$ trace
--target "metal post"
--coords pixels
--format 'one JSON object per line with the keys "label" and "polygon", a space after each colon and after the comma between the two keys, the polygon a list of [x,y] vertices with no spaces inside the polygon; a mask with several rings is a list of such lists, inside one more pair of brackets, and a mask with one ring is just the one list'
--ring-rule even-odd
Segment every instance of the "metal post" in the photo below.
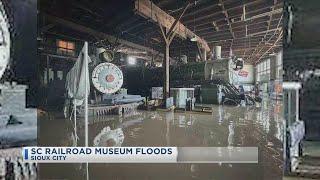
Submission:
{"label": "metal post", "polygon": [[170,72],[169,65],[170,67],[169,56],[169,45],[170,44],[166,43],[166,49],[165,53],[164,66],[165,70],[164,77],[164,99],[166,102],[166,99],[170,96],[169,91],[169,86],[170,88],[169,83],[170,79],[169,78],[170,73],[169,70]]}
{"label": "metal post", "polygon": [[296,110],[296,121],[297,121],[301,120],[299,118],[299,89],[297,89],[296,92],[296,108],[295,106]]}
{"label": "metal post", "polygon": [[[84,49],[84,55],[85,73],[85,97],[84,101],[85,105],[85,147],[88,147],[88,86],[87,88],[88,82],[88,77],[87,79],[88,73],[88,44],[89,43],[85,42]],[[88,163],[86,163],[86,179],[89,180],[89,174]]]}
{"label": "metal post", "polygon": [[47,64],[47,69],[46,73],[47,79],[46,77],[47,82],[45,83],[47,83],[47,87],[48,87],[49,81],[49,57],[47,54],[47,62],[46,66]]}
{"label": "metal post", "polygon": [[77,133],[77,124],[76,120],[77,122],[76,115],[76,102],[75,104],[76,99],[73,100],[74,110],[74,127],[75,137],[76,147],[77,145],[77,136],[78,138]]}
{"label": "metal post", "polygon": [[[49,76],[49,57],[47,54],[46,62],[47,60],[46,64],[47,62],[46,67],[47,65],[46,70],[47,68],[46,74],[46,78],[47,76],[46,81],[47,81],[46,84],[46,89],[48,93],[49,89],[49,81],[50,83]],[[47,107],[48,105],[48,96],[46,96],[45,103]]]}
{"label": "metal post", "polygon": [[88,92],[87,89],[88,91],[87,83],[88,85],[87,79],[88,81],[87,75],[88,77],[88,58],[87,60],[88,54],[88,46],[87,42],[85,42],[84,49],[85,53],[84,54],[84,63],[86,67],[85,68],[85,97],[84,101],[85,105],[85,145],[87,148],[88,144]]}

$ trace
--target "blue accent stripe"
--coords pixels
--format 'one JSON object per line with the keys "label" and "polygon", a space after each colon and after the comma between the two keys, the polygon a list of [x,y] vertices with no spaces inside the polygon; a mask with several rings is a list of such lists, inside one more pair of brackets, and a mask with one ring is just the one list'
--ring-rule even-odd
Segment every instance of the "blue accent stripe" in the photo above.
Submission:
{"label": "blue accent stripe", "polygon": [[28,149],[25,149],[25,154],[24,152],[25,160],[28,160]]}

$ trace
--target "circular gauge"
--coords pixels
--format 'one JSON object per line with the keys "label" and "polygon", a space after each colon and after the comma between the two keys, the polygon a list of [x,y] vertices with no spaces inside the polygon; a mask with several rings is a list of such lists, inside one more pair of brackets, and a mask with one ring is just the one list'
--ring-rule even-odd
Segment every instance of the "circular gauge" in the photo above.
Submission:
{"label": "circular gauge", "polygon": [[0,78],[1,78],[9,62],[10,56],[10,36],[9,25],[6,12],[4,6],[4,5],[1,0],[0,3]]}
{"label": "circular gauge", "polygon": [[94,69],[92,73],[92,82],[95,88],[102,93],[110,94],[113,93],[117,92],[121,87],[123,83],[123,74],[119,67],[111,63],[102,63],[97,66]]}

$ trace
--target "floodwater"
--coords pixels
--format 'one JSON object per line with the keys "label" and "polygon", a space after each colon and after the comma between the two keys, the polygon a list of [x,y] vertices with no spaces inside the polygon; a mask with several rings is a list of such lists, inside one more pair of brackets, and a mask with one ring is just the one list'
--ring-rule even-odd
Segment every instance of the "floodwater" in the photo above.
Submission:
{"label": "floodwater", "polygon": [[[254,146],[259,148],[259,164],[253,164],[137,164],[89,164],[89,173],[90,179],[98,180],[99,179],[135,180],[154,179],[164,180],[175,179],[197,179],[248,180],[252,179],[256,180],[267,179],[273,180],[282,179],[282,154],[283,120],[281,116],[282,107],[280,102],[268,101],[263,101],[260,107],[241,107],[213,106],[212,113],[180,112],[140,111],[127,117],[122,117],[110,116],[107,118],[90,118],[89,133],[89,145],[92,146],[94,137],[101,132],[103,128],[108,126],[112,129],[122,128],[124,138],[119,143],[123,146],[159,146],[196,147],[225,147],[229,146],[252,147]],[[71,135],[73,131],[72,121],[59,118],[57,114],[48,116],[44,116],[39,120],[40,128],[39,135],[40,145],[53,146],[67,146],[72,144],[72,140]],[[80,164],[40,164],[40,179],[85,179],[85,172]],[[80,139],[78,143],[79,146],[83,145],[84,137],[84,132],[83,123],[80,122],[77,127],[77,133]]]}

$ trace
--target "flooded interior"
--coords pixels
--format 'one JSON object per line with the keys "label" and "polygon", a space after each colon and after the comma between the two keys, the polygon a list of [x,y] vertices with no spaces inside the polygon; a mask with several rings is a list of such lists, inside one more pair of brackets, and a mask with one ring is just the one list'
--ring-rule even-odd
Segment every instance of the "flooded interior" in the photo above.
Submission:
{"label": "flooded interior", "polygon": [[[282,179],[282,161],[283,120],[281,116],[282,107],[280,102],[270,101],[263,101],[260,107],[246,107],[212,106],[212,113],[188,112],[171,112],[149,111],[140,111],[127,117],[109,116],[102,118],[89,117],[89,145],[92,146],[94,138],[100,133],[102,129],[109,126],[112,129],[122,128],[124,138],[121,146],[166,146],[189,147],[225,147],[229,146],[252,147],[259,147],[259,164],[89,164],[89,169],[90,179],[208,179]],[[39,120],[40,129],[39,134],[39,144],[43,146],[68,146],[72,144],[73,122],[63,118],[59,113],[51,113],[50,115],[42,116]],[[78,164],[40,164],[40,179],[85,179],[84,165]],[[84,145],[84,134],[83,119],[80,119],[77,128],[79,139],[78,146]]]}

